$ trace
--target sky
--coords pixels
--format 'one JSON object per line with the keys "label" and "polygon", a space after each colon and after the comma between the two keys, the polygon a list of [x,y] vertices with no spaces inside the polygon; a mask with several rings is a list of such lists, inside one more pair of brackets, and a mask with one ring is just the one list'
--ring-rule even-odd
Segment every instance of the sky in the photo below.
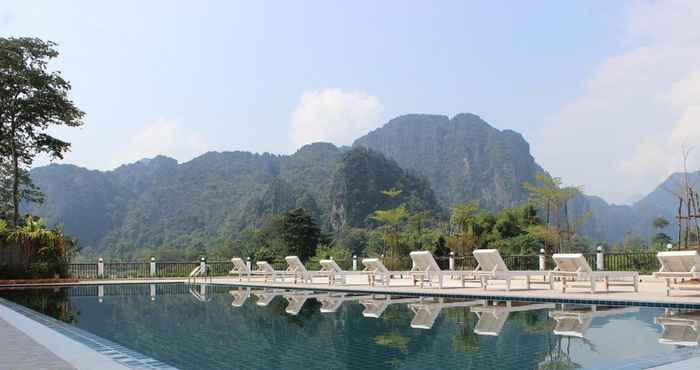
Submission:
{"label": "sky", "polygon": [[[58,42],[59,58],[50,65],[72,83],[71,99],[88,115],[81,129],[57,129],[52,132],[74,144],[62,162],[103,170],[162,153],[184,162],[207,151],[241,150],[287,154],[307,143],[325,140],[343,146],[396,116],[409,113],[456,114],[462,112],[476,113],[496,128],[517,130],[529,141],[535,161],[568,184],[582,185],[586,192],[619,204],[648,193],[672,172],[681,170],[681,148],[700,144],[700,2],[696,1],[339,1],[22,1],[6,0],[0,3],[0,37],[34,36]],[[688,161],[690,169],[700,169],[700,148]]]}

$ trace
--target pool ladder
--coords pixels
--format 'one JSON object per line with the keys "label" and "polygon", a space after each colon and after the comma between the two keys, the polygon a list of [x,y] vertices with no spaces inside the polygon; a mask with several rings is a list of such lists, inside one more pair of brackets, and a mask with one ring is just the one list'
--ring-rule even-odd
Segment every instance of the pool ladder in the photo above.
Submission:
{"label": "pool ladder", "polygon": [[193,269],[189,275],[188,276],[187,284],[197,284],[197,278],[199,277],[203,278],[203,283],[207,283],[207,278],[210,283],[212,282],[212,278],[208,272],[209,272],[208,265],[203,265],[205,270],[202,270],[202,265],[199,265],[194,269]]}

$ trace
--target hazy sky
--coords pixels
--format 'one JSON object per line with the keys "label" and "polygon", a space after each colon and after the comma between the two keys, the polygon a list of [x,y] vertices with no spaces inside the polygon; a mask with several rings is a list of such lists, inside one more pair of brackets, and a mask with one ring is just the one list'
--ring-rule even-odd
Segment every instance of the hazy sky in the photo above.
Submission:
{"label": "hazy sky", "polygon": [[[524,134],[538,163],[569,184],[582,184],[587,192],[617,203],[650,190],[680,165],[678,145],[700,143],[700,1],[458,1],[246,1],[63,1],[3,1],[0,5],[0,36],[35,36],[59,42],[60,60],[54,64],[73,85],[72,97],[87,114],[87,125],[83,129],[57,132],[74,144],[65,162],[98,169],[111,169],[120,164],[163,153],[183,161],[209,150],[249,150],[258,152],[291,153],[301,144],[321,140],[343,145],[401,113],[475,113],[499,129],[511,128]],[[700,168],[700,147],[690,164]]]}

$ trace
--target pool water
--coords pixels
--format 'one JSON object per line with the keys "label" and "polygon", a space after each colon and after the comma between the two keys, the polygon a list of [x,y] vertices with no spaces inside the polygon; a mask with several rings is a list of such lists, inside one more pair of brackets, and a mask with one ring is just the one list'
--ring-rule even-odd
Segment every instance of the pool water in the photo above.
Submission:
{"label": "pool water", "polygon": [[0,296],[180,369],[414,369],[441,368],[506,369],[645,368],[700,355],[698,349],[700,313],[645,307],[567,305],[548,303],[505,302],[441,299],[437,298],[271,290],[204,285],[164,284],[153,285],[88,286],[54,289],[0,290]]}

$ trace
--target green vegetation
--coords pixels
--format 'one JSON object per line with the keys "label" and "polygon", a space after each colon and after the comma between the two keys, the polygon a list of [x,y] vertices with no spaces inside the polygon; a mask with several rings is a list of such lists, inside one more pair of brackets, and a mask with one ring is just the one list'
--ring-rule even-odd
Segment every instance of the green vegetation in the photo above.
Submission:
{"label": "green vegetation", "polygon": [[20,201],[41,202],[41,194],[34,185],[29,175],[29,170],[36,155],[40,153],[48,154],[52,158],[63,158],[63,154],[70,149],[70,144],[49,134],[48,129],[58,126],[76,127],[82,125],[83,112],[78,109],[68,97],[71,86],[57,71],[47,71],[47,63],[58,56],[55,43],[34,38],[0,38],[0,127],[0,173],[3,190],[0,194],[0,211],[9,215],[10,226],[14,228],[20,223]]}
{"label": "green vegetation", "polygon": [[71,87],[69,82],[63,78],[60,72],[47,70],[49,62],[58,56],[55,43],[34,38],[0,38],[0,249],[0,275],[7,277],[47,277],[66,276],[67,264],[77,251],[77,242],[65,235],[60,227],[47,228],[42,219],[28,215],[22,220],[20,207],[23,202],[42,202],[43,195],[28,174],[35,157],[39,154],[45,154],[53,159],[62,157],[71,148],[69,143],[51,135],[49,131],[58,126],[78,127],[82,125],[83,114],[68,97]]}

